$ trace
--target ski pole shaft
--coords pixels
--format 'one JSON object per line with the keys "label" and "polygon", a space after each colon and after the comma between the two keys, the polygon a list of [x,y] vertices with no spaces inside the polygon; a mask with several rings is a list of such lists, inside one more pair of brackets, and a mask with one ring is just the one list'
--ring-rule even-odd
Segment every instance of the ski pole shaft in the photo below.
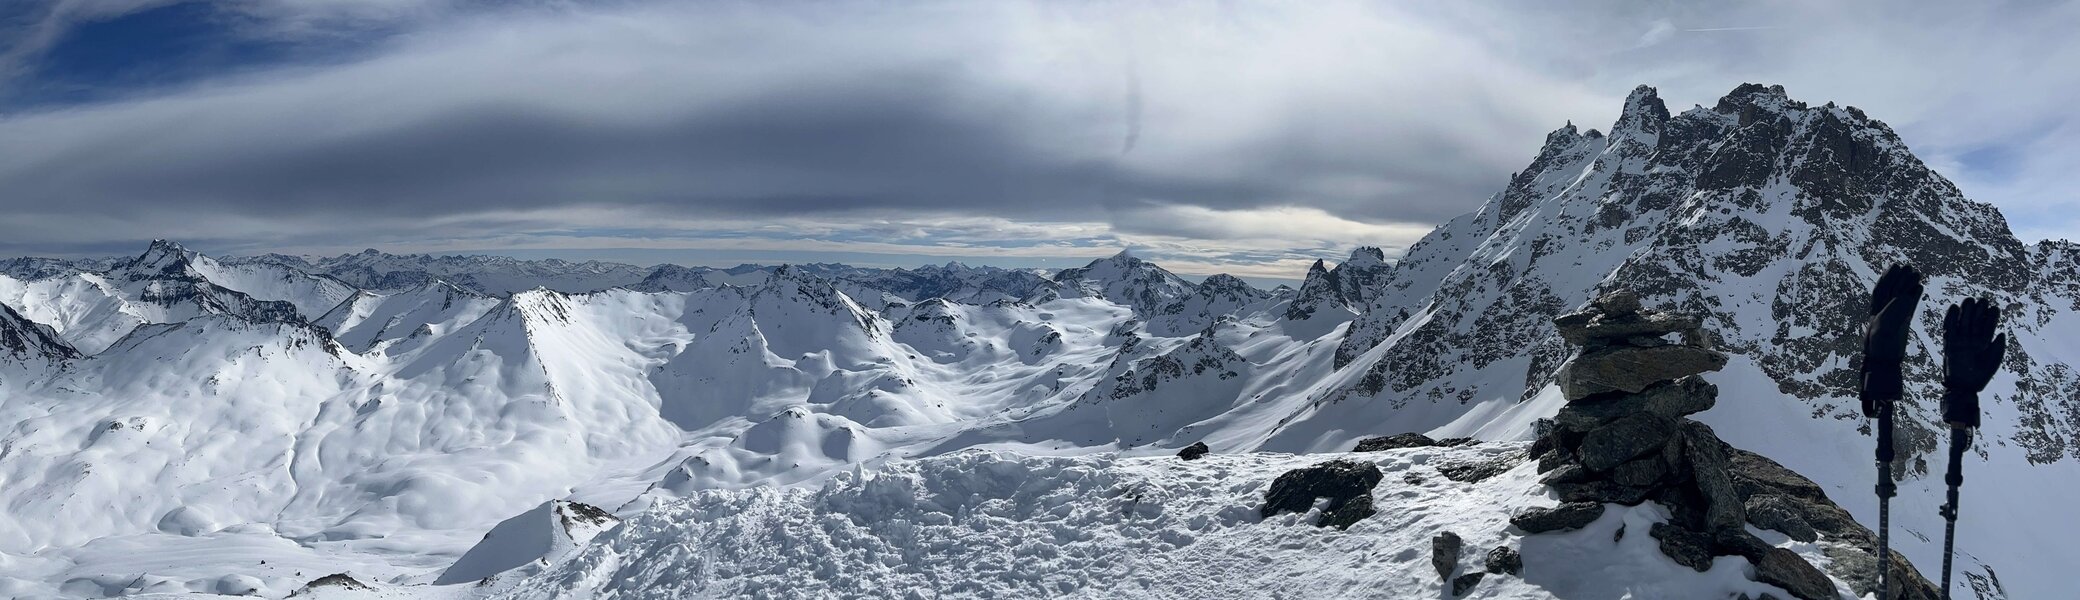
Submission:
{"label": "ski pole shaft", "polygon": [[1889,499],[1896,493],[1896,487],[1891,477],[1891,464],[1894,457],[1893,446],[1893,407],[1888,403],[1880,406],[1877,421],[1877,448],[1876,452],[1877,482],[1875,489],[1879,502],[1879,518],[1877,558],[1878,564],[1878,600],[1891,600],[1889,534]]}
{"label": "ski pole shaft", "polygon": [[1945,478],[1947,486],[1947,502],[1940,511],[1946,522],[1941,583],[1943,600],[1949,600],[1953,566],[1955,531],[1956,522],[1959,515],[1959,493],[1962,481],[1961,469],[1964,453],[1970,444],[1971,429],[1963,427],[1952,427],[1949,454],[1949,463]]}

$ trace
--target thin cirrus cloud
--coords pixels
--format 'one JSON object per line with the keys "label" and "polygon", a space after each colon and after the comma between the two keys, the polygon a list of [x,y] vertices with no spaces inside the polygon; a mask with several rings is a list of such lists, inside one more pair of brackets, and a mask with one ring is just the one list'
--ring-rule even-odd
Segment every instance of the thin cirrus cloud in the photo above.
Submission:
{"label": "thin cirrus cloud", "polygon": [[[2026,136],[2028,118],[1966,113],[1978,101],[2037,116],[2036,126],[2068,127],[2049,103],[1901,80],[1915,65],[1888,34],[1923,33],[1931,26],[1905,17],[1859,17],[1874,32],[1820,35],[1804,26],[1858,16],[1851,10],[1762,3],[1712,7],[1617,4],[1570,12],[1531,3],[978,3],[541,2],[487,7],[483,3],[331,0],[307,3],[220,3],[203,12],[224,35],[324,49],[268,53],[245,64],[226,58],[171,81],[108,78],[88,100],[17,103],[0,115],[0,251],[61,254],[124,251],[139,240],[172,236],[229,252],[317,252],[364,247],[457,251],[642,249],[648,259],[678,247],[694,262],[714,247],[995,260],[1077,259],[1128,247],[1187,272],[1295,278],[1312,258],[1337,258],[1359,244],[1401,249],[1438,223],[1477,206],[1530,158],[1543,134],[1563,121],[1607,122],[1632,84],[1658,84],[1672,103],[1709,101],[1742,80],[1782,82],[1801,98],[1855,103],[1890,122],[1969,193],[2017,213],[2049,215],[2067,175],[2042,157],[2072,156],[2071,136]],[[169,13],[166,3],[73,1],[0,17],[15,43],[0,54],[0,99],[65,77],[42,71],[85,24]],[[2011,40],[1925,64],[1980,83],[2004,74],[2061,90],[2074,76],[2020,65],[1995,74],[1968,72],[2040,43],[2040,53],[2072,53],[2040,23]],[[2045,12],[2008,9],[1952,19],[1989,37],[2007,19],[2045,19]],[[2072,223],[2041,219],[2024,234],[2059,235]],[[1858,62],[1861,75],[1828,74],[1829,56]]]}

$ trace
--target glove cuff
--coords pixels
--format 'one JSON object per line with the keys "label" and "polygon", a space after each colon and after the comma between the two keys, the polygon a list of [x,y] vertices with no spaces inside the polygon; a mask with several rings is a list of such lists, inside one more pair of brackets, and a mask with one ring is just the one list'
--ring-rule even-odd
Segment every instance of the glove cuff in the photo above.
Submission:
{"label": "glove cuff", "polygon": [[1944,421],[1952,427],[1963,428],[1978,428],[1981,424],[1981,412],[1977,392],[1946,388],[1941,400],[1941,405]]}

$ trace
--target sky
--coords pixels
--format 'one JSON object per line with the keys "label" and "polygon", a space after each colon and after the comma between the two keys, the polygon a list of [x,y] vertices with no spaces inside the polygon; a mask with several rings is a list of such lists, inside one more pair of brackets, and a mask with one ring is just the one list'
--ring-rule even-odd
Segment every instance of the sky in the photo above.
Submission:
{"label": "sky", "polygon": [[1635,84],[1655,85],[1673,110],[1711,103],[1743,81],[1783,85],[1800,101],[1854,105],[1893,126],[1918,155],[1976,199],[1999,206],[2023,239],[2080,238],[2080,126],[2069,105],[2080,92],[2080,3],[1847,0],[1843,2],[1236,1],[864,2],[685,0],[8,0],[0,3],[0,211],[0,255],[86,256],[137,253],[148,239],[170,238],[211,254],[389,252],[482,253],[699,265],[831,261],[883,267],[945,262],[1064,268],[1129,249],[1184,275],[1229,272],[1256,280],[1297,280],[1314,259],[1338,260],[1362,244],[1396,253],[1447,219],[1475,209],[1532,159],[1547,132],[1567,122],[1606,128]]}

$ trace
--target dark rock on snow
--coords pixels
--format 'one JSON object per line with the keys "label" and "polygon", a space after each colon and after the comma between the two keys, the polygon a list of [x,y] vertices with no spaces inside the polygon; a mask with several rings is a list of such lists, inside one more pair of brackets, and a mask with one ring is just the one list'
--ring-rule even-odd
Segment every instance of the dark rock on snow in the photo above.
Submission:
{"label": "dark rock on snow", "polygon": [[1486,556],[1484,567],[1487,573],[1506,574],[1515,576],[1520,574],[1523,566],[1521,555],[1516,550],[1506,546],[1498,546],[1490,551]]}
{"label": "dark rock on snow", "polygon": [[1458,597],[1463,596],[1470,592],[1484,577],[1485,573],[1481,572],[1470,572],[1452,580],[1451,583],[1451,592],[1454,597]]}
{"label": "dark rock on snow", "polygon": [[290,595],[292,597],[302,596],[319,590],[323,588],[338,588],[348,590],[369,590],[369,587],[345,573],[337,573],[321,577],[306,584]]}
{"label": "dark rock on snow", "polygon": [[1405,448],[1438,446],[1439,442],[1419,433],[1410,432],[1388,436],[1368,438],[1362,440],[1354,447],[1353,452],[1369,452]]}
{"label": "dark rock on snow", "polygon": [[1834,600],[1838,597],[1833,584],[1823,573],[1792,551],[1784,548],[1772,548],[1755,564],[1757,581],[1782,588],[1801,600]]}
{"label": "dark rock on snow", "polygon": [[1210,452],[1210,448],[1203,442],[1196,442],[1178,451],[1177,457],[1187,461],[1194,460],[1202,457]]}
{"label": "dark rock on snow", "polygon": [[1384,477],[1375,464],[1345,460],[1334,460],[1284,473],[1274,480],[1266,494],[1266,504],[1259,509],[1261,517],[1268,518],[1284,512],[1305,513],[1313,507],[1317,498],[1328,498],[1329,502],[1317,526],[1335,526],[1342,530],[1375,513],[1370,492]]}
{"label": "dark rock on snow", "polygon": [[1463,546],[1463,541],[1456,533],[1449,531],[1443,531],[1432,538],[1432,563],[1439,575],[1441,580],[1449,580],[1456,570],[1458,558]]}

